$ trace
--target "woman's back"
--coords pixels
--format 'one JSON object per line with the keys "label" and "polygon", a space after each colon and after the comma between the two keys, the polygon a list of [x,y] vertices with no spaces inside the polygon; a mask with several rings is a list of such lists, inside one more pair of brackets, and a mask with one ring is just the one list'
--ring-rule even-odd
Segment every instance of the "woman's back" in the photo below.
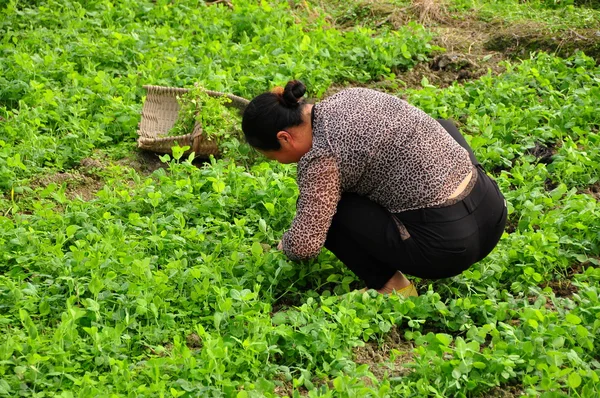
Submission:
{"label": "woman's back", "polygon": [[[394,212],[440,205],[445,202],[473,168],[467,151],[458,144],[436,120],[399,98],[369,89],[357,88],[342,91],[315,105],[313,112],[313,148],[299,161],[299,177],[311,167],[318,167],[321,158],[334,157],[339,170],[339,180],[342,192],[354,192],[367,197]],[[300,179],[306,184],[311,184],[310,179]]]}

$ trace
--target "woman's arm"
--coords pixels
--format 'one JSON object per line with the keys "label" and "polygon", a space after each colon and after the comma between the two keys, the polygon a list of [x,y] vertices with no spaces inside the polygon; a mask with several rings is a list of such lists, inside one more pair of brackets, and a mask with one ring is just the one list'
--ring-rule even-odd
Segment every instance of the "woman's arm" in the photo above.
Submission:
{"label": "woman's arm", "polygon": [[291,260],[303,260],[318,256],[323,246],[341,195],[340,173],[335,159],[331,157],[318,157],[303,164],[298,174],[299,196],[296,215],[291,227],[284,235],[282,241],[283,250]]}

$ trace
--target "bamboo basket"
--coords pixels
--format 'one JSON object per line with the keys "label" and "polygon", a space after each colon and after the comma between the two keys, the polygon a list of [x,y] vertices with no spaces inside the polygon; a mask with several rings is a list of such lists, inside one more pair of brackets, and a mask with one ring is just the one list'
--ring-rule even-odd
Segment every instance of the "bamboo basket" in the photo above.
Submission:
{"label": "bamboo basket", "polygon": [[[186,154],[193,152],[198,156],[207,157],[211,155],[218,155],[219,151],[216,143],[207,139],[203,134],[201,125],[197,122],[192,131],[188,134],[177,136],[167,136],[168,132],[174,125],[177,119],[180,108],[177,98],[190,90],[183,88],[146,85],[142,87],[147,90],[147,96],[142,109],[141,120],[138,126],[138,148],[160,153],[172,153],[171,147],[177,145],[190,147]],[[225,106],[233,107],[243,111],[249,102],[247,99],[233,95],[209,90],[204,90],[207,94],[214,97],[225,96],[232,101]]]}

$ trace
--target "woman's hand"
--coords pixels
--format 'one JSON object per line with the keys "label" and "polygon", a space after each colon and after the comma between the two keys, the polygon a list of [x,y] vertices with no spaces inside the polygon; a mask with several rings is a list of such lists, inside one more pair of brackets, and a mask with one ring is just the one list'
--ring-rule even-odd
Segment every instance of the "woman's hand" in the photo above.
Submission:
{"label": "woman's hand", "polygon": [[282,251],[283,250],[283,246],[282,241],[280,241],[277,247],[277,249]]}

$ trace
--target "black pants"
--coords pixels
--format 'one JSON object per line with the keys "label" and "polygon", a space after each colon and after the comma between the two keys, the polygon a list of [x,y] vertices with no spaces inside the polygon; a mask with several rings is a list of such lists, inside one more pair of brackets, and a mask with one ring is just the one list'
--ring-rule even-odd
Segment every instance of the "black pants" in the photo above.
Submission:
{"label": "black pants", "polygon": [[[352,193],[343,193],[324,245],[371,288],[380,289],[398,270],[405,274],[430,279],[446,278],[457,275],[488,255],[496,245],[504,230],[507,214],[504,198],[495,182],[485,172],[457,128],[448,120],[437,120],[459,144],[468,150],[473,164],[477,166],[477,181],[471,192],[461,201],[446,207],[421,209],[392,214],[383,207],[363,196]],[[411,237],[401,236],[397,221],[404,225]]]}

